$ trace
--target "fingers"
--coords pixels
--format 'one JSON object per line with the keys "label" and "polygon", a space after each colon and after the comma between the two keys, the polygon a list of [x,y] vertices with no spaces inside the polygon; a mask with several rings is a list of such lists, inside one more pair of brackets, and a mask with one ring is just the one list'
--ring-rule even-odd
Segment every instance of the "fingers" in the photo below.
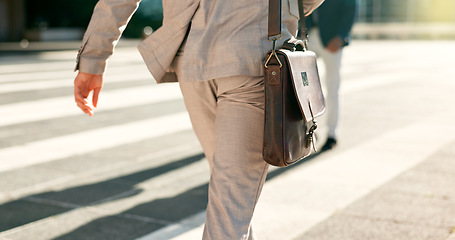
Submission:
{"label": "fingers", "polygon": [[78,90],[76,90],[75,93],[75,101],[77,105],[82,111],[90,116],[94,115],[93,114],[93,110],[89,105],[86,98],[85,98],[80,94]]}
{"label": "fingers", "polygon": [[86,104],[79,102],[77,102],[77,105],[82,111],[90,116],[94,115],[93,114],[93,109],[89,106],[87,102],[84,103]]}
{"label": "fingers", "polygon": [[332,53],[336,53],[338,50],[338,48],[333,46],[329,46],[328,45],[327,50]]}
{"label": "fingers", "polygon": [[99,94],[101,90],[101,88],[95,88],[93,93],[92,102],[92,103],[95,108],[97,107],[97,103],[99,98]]}
{"label": "fingers", "polygon": [[94,107],[96,107],[99,98],[99,94],[101,90],[102,84],[102,75],[88,74],[79,72],[74,82],[74,98],[77,105],[82,111],[90,116],[94,115],[93,114],[93,108],[89,104],[88,98],[91,91],[93,91],[93,95],[92,102]]}
{"label": "fingers", "polygon": [[74,95],[76,103],[77,102],[84,102],[87,97],[88,96],[84,96],[81,92],[80,88],[75,86],[74,91]]}
{"label": "fingers", "polygon": [[342,39],[338,37],[333,37],[335,38],[331,39],[327,45],[326,49],[330,52],[332,53],[336,53],[343,45],[343,43]]}

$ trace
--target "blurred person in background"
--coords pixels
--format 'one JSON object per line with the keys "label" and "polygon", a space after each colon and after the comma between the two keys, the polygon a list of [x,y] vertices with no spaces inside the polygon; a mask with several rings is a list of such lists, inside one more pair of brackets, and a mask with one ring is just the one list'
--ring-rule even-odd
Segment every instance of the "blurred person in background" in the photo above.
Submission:
{"label": "blurred person in background", "polygon": [[325,0],[323,4],[306,19],[306,26],[308,30],[309,49],[315,52],[323,60],[325,67],[325,79],[323,79],[323,85],[325,89],[326,107],[327,111],[326,114],[328,129],[328,135],[327,140],[323,146],[322,151],[331,149],[337,145],[337,132],[339,113],[339,91],[341,78],[340,72],[343,48],[349,44],[350,40],[350,33],[356,17],[357,5],[356,0]]}
{"label": "blurred person in background", "polygon": [[[268,166],[262,157],[264,122],[264,82],[263,61],[267,52],[272,49],[272,43],[267,40],[268,24],[268,0],[165,0],[163,4],[163,25],[142,42],[138,47],[152,75],[158,83],[178,80],[194,131],[202,146],[210,168],[210,177],[203,239],[221,239],[238,240],[255,239],[251,229],[251,219],[266,177]],[[83,39],[76,68],[79,72],[74,81],[74,94],[77,105],[82,111],[91,116],[94,112],[88,100],[89,93],[93,92],[92,104],[96,107],[103,82],[103,75],[107,61],[131,16],[138,7],[140,0],[100,0],[96,6]],[[299,13],[294,9],[298,0],[283,0],[282,29],[282,38],[278,44],[282,44],[284,40],[297,36]],[[305,16],[309,14],[324,0],[303,0]]]}

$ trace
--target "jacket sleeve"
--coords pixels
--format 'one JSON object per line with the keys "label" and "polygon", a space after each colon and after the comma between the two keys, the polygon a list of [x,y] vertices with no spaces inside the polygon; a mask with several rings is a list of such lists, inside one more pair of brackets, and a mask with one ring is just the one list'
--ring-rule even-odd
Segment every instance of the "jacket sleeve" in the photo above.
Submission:
{"label": "jacket sleeve", "polygon": [[100,0],[95,7],[90,22],[84,35],[80,49],[77,56],[75,72],[77,70],[85,73],[98,74],[104,73],[108,58],[112,55],[116,44],[131,17],[136,10],[141,0]]}
{"label": "jacket sleeve", "polygon": [[340,25],[338,32],[338,36],[346,42],[350,41],[347,39],[354,23],[356,16],[357,9],[357,5],[356,0],[346,0],[343,5],[342,14],[340,21]]}
{"label": "jacket sleeve", "polygon": [[304,11],[304,15],[307,16],[309,15],[318,7],[325,1],[323,0],[299,0],[303,7]]}

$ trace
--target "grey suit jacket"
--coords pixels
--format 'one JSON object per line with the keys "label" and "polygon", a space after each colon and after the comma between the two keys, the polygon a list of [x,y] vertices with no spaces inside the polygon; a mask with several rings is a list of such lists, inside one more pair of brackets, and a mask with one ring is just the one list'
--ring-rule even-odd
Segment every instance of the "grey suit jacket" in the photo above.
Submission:
{"label": "grey suit jacket", "polygon": [[[262,65],[265,54],[273,47],[267,39],[268,15],[268,0],[231,0],[227,1],[215,0],[163,0],[163,25],[137,46],[149,70],[157,82],[173,81],[177,80],[170,67],[178,51],[182,51],[182,75],[179,81],[200,81],[223,77],[240,75],[253,76],[259,76],[264,75]],[[84,36],[75,69],[85,73],[102,74],[106,67],[107,60],[112,54],[115,46],[124,28],[139,4],[140,0],[100,0],[96,6],[89,25]],[[282,0],[282,41],[297,34],[299,14],[297,0]],[[324,1],[322,0],[304,0],[305,15],[309,14]]]}

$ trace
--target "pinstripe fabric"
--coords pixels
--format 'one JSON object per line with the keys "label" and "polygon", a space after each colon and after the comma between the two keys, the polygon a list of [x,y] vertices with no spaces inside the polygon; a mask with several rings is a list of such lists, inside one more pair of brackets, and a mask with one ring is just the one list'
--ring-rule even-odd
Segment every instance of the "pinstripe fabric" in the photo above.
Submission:
{"label": "pinstripe fabric", "polygon": [[[157,82],[170,81],[176,81],[175,75],[165,77],[174,58],[183,41],[187,39],[182,60],[185,67],[182,71],[179,81],[200,81],[237,75],[252,76],[263,76],[262,62],[266,52],[271,49],[271,45],[267,40],[267,26],[268,0],[232,0],[228,1],[206,0],[163,0],[164,17],[163,26],[142,43],[138,47],[149,69]],[[138,6],[139,0],[100,0],[95,9],[90,23],[84,37],[76,69],[87,73],[102,74],[105,70],[106,62],[129,19]],[[283,27],[282,32],[283,36],[282,41],[296,35],[299,15],[297,5],[297,0],[282,0],[283,4],[282,15]],[[305,9],[308,14],[324,0],[305,0]],[[191,21],[191,27],[188,33],[188,28]]]}
{"label": "pinstripe fabric", "polygon": [[[254,239],[251,228],[251,219],[266,177],[268,166],[262,159],[263,126],[264,112],[263,59],[267,51],[271,49],[271,45],[267,40],[267,26],[268,0],[232,0],[228,1],[206,0],[163,0],[164,16],[163,26],[139,45],[139,49],[151,73],[158,82],[179,80],[186,106],[196,134],[202,145],[210,165],[211,175],[209,186],[209,198],[203,239]],[[103,74],[106,60],[111,54],[124,26],[137,6],[137,0],[100,0],[96,8],[83,42],[80,53],[77,68],[83,72]],[[283,0],[283,25],[281,42],[297,33],[298,13],[297,0]],[[324,0],[306,0],[306,11],[310,12]]]}
{"label": "pinstripe fabric", "polygon": [[[235,76],[204,81],[180,82],[181,88],[194,130],[203,148],[210,165],[209,197],[203,239],[255,239],[250,228],[252,216],[266,177],[268,166],[262,158],[262,153],[264,105],[263,77]],[[177,76],[181,75],[181,71],[177,71]]]}

